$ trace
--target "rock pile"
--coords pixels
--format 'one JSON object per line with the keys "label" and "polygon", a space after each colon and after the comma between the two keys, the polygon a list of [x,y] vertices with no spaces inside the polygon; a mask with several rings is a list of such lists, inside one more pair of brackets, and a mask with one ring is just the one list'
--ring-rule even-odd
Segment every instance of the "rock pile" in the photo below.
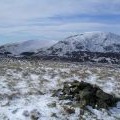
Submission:
{"label": "rock pile", "polygon": [[57,96],[61,100],[70,99],[68,100],[75,101],[77,103],[79,103],[80,108],[83,108],[88,105],[93,106],[91,107],[96,108],[98,109],[103,108],[108,109],[108,108],[113,106],[117,103],[116,102],[120,100],[120,99],[119,99],[112,95],[105,93],[102,89],[101,90],[98,86],[89,84],[90,83],[75,81],[73,82],[65,82],[64,85],[63,89],[59,89],[54,92],[53,96]]}

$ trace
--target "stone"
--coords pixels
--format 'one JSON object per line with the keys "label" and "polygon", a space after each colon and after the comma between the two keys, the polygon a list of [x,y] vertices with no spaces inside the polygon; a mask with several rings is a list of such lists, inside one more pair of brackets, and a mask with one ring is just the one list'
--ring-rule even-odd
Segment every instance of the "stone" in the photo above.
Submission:
{"label": "stone", "polygon": [[87,89],[84,89],[79,93],[80,97],[80,99],[84,99],[82,98],[86,99],[90,99],[90,98],[92,94],[90,90],[86,88]]}
{"label": "stone", "polygon": [[56,102],[55,102],[48,104],[49,108],[50,106],[51,108],[56,107]]}
{"label": "stone", "polygon": [[69,99],[70,101],[72,98],[72,96],[68,95],[67,96],[63,95],[62,95],[58,98],[61,100]]}
{"label": "stone", "polygon": [[70,93],[70,89],[68,88],[64,88],[63,90],[64,94],[69,94]]}
{"label": "stone", "polygon": [[98,100],[97,104],[97,108],[103,108],[107,109],[108,107],[108,106],[105,101],[101,100]]}
{"label": "stone", "polygon": [[58,118],[57,114],[56,113],[52,113],[51,116],[52,117]]}
{"label": "stone", "polygon": [[68,106],[63,106],[64,111],[69,114],[74,114],[75,113],[75,109],[74,108],[66,107]]}
{"label": "stone", "polygon": [[62,89],[57,89],[59,90],[54,90],[52,96],[53,97],[57,97],[55,96],[59,97],[61,95]]}
{"label": "stone", "polygon": [[99,89],[98,91],[97,89],[96,95],[97,97],[103,100],[109,100],[112,96],[106,93]]}
{"label": "stone", "polygon": [[30,115],[28,111],[26,109],[23,113],[23,114],[25,117],[29,117]]}
{"label": "stone", "polygon": [[32,120],[38,120],[39,119],[41,115],[38,111],[39,110],[35,109],[30,112],[30,116]]}
{"label": "stone", "polygon": [[84,98],[83,100],[80,100],[80,108],[84,108],[87,104],[87,102]]}
{"label": "stone", "polygon": [[[60,94],[56,97],[59,97],[60,100],[65,100],[67,99],[73,101],[71,102],[75,102],[78,103],[81,108],[85,108],[88,105],[93,106],[91,107],[96,108],[97,105],[97,109],[103,108],[108,109],[108,108],[113,106],[117,103],[116,102],[120,100],[120,98],[117,98],[112,95],[106,93],[96,85],[91,85],[93,84],[88,83],[81,81],[83,82],[76,81],[72,81],[74,82],[68,83],[66,82],[63,88],[64,89],[59,90],[58,88],[57,92]],[[67,85],[68,84],[70,85]]]}
{"label": "stone", "polygon": [[77,87],[72,88],[71,92],[74,94],[79,93],[80,89],[76,86]]}
{"label": "stone", "polygon": [[91,87],[90,84],[82,81],[79,83],[79,89],[82,90],[87,87]]}

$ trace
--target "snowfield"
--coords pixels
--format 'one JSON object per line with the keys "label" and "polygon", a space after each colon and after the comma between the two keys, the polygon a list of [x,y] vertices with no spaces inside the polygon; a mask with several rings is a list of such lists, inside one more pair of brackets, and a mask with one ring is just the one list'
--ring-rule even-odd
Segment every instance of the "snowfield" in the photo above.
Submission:
{"label": "snowfield", "polygon": [[[49,61],[36,61],[30,60],[32,61],[20,60],[13,60],[8,58],[4,59],[0,58],[0,120],[56,120],[80,120],[80,110],[79,106],[75,107],[71,107],[68,100],[60,100],[56,97],[52,97],[53,91],[63,87],[63,82],[68,81],[72,81],[76,80],[81,81],[85,81],[92,84],[96,84],[106,92],[114,95],[120,98],[120,70],[119,66],[111,65],[112,66],[105,65],[99,66],[101,65],[97,65],[74,63],[61,62]],[[107,110],[102,109],[100,110],[94,109],[88,106],[83,116],[82,115],[83,119],[88,120],[120,120],[120,102],[118,102],[116,106]],[[65,107],[74,109],[76,113],[70,114],[66,111]]]}

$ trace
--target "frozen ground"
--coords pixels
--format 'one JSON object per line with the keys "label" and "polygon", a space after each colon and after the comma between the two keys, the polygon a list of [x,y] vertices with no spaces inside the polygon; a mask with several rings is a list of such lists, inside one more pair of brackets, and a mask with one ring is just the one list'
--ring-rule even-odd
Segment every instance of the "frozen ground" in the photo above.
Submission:
{"label": "frozen ground", "polygon": [[[67,81],[82,80],[93,84],[97,84],[99,86],[106,92],[114,95],[120,97],[120,68],[118,67],[113,66],[111,67],[107,66],[103,67],[98,66],[86,65],[81,65],[78,63],[68,63],[44,61],[22,61],[18,60],[4,59],[5,60],[0,59],[0,120],[35,120],[33,116],[38,116],[40,120],[80,120],[80,110],[79,106],[72,108],[69,104],[68,106],[69,101],[59,101],[57,97],[51,97],[53,90],[60,88],[63,86],[63,82]],[[87,120],[120,120],[120,103],[118,102],[116,107],[112,108],[111,107],[108,111],[103,109],[99,110],[93,109],[89,106],[87,108],[83,116],[82,115],[82,119]],[[75,113],[71,114],[65,109],[70,108],[75,109]]]}

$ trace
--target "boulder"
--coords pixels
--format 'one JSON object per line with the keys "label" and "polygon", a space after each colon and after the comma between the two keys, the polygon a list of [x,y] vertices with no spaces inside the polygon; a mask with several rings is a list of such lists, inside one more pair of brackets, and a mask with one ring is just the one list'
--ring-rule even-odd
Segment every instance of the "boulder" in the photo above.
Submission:
{"label": "boulder", "polygon": [[70,83],[66,82],[64,84],[63,89],[56,90],[56,92],[52,95],[59,97],[60,100],[64,100],[68,99],[74,102],[79,103],[79,106],[82,108],[87,107],[85,106],[89,105],[95,108],[97,107],[97,109],[104,108],[106,109],[115,105],[120,99],[115,97],[115,96],[109,94],[104,92],[104,91],[97,86],[95,85],[91,85],[93,84],[88,83],[81,81],[83,82],[76,81],[74,81]]}

